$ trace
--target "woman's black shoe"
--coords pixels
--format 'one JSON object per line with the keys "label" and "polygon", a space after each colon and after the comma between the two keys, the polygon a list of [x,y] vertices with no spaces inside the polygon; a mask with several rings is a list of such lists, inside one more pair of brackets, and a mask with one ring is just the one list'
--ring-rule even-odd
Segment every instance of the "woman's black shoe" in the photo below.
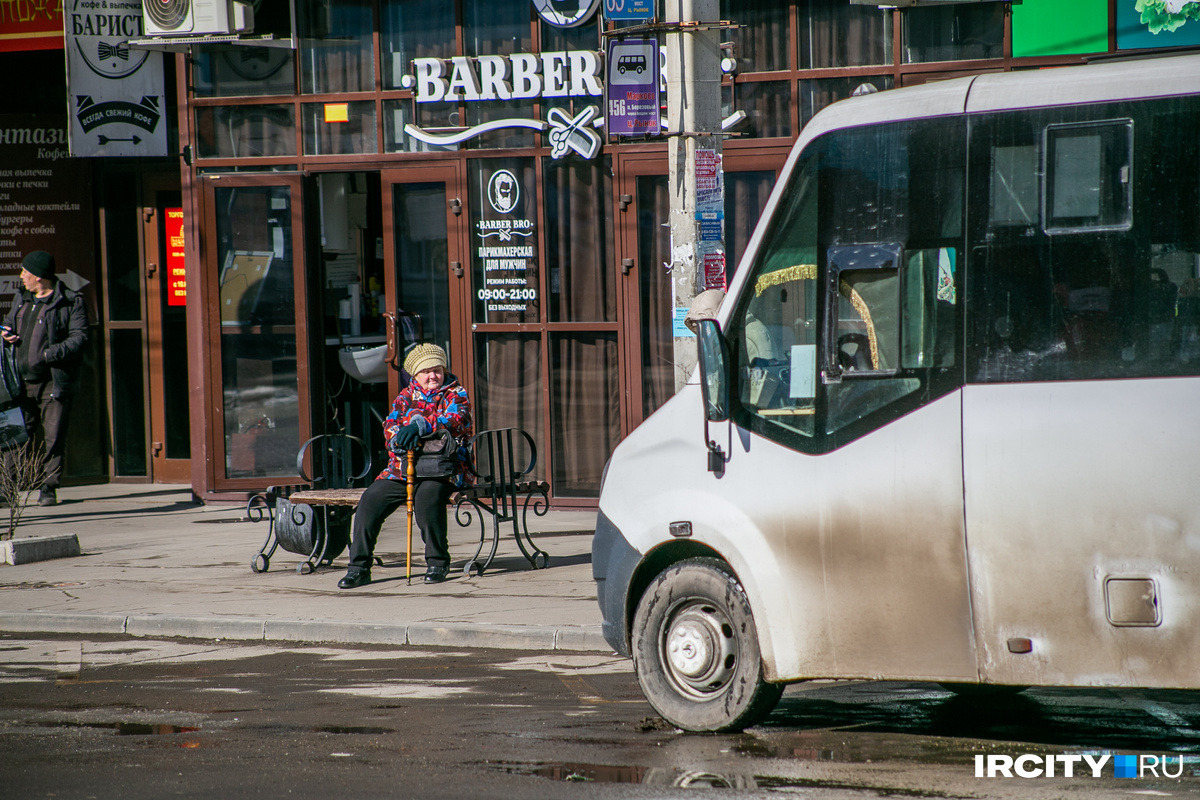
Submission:
{"label": "woman's black shoe", "polygon": [[337,584],[338,588],[343,589],[353,589],[370,583],[371,579],[370,572],[363,571],[357,572],[349,572]]}
{"label": "woman's black shoe", "polygon": [[424,577],[424,583],[439,583],[446,580],[448,569],[443,566],[429,566]]}

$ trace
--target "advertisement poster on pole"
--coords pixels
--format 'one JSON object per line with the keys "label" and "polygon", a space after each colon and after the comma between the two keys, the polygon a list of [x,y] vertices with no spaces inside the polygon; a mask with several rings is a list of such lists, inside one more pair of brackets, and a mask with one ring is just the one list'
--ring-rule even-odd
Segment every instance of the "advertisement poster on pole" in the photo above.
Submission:
{"label": "advertisement poster on pole", "polygon": [[623,39],[609,42],[607,56],[607,89],[608,101],[607,130],[610,136],[641,136],[661,133],[660,110],[659,49],[657,41],[652,39]]}
{"label": "advertisement poster on pole", "polygon": [[698,252],[703,271],[702,280],[704,289],[726,289],[726,267],[723,237],[724,195],[722,155],[715,150],[708,148],[697,148],[695,155],[696,218],[698,231]]}

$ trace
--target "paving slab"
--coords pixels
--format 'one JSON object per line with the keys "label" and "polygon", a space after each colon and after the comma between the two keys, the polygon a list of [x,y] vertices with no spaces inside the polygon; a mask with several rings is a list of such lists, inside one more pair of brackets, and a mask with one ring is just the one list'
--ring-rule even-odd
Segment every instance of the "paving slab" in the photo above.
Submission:
{"label": "paving slab", "polygon": [[310,575],[297,572],[302,556],[277,549],[267,572],[253,573],[250,563],[267,536],[267,522],[253,522],[243,506],[195,504],[188,485],[109,484],[59,488],[59,506],[26,508],[16,537],[76,537],[80,550],[77,556],[0,567],[0,630],[13,633],[44,632],[279,641],[301,641],[612,652],[601,636],[601,619],[591,575],[591,543],[596,511],[553,510],[529,523],[535,540],[551,556],[548,569],[531,569],[510,534],[502,539],[496,559],[484,576],[465,576],[461,570],[478,545],[479,529],[450,526],[451,575],[444,584],[424,585],[420,538],[415,535],[411,585],[406,579],[405,514],[397,513],[385,523],[377,550],[384,566],[373,568],[373,583],[356,590],[339,590],[335,585],[345,572],[346,554]]}

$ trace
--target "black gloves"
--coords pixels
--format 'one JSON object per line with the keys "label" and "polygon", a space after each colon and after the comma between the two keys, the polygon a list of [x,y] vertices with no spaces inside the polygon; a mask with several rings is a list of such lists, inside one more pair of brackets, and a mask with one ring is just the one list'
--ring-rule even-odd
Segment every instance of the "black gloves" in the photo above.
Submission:
{"label": "black gloves", "polygon": [[416,448],[420,439],[420,430],[418,424],[414,423],[399,428],[396,433],[393,439],[392,446],[392,451],[409,451]]}

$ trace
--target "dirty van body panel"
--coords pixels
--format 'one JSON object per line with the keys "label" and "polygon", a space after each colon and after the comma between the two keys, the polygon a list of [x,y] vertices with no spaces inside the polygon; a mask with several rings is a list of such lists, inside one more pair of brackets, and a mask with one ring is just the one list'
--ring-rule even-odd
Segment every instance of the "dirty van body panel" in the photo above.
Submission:
{"label": "dirty van body panel", "polygon": [[[1200,498],[1196,491],[1200,437],[1193,411],[1200,406],[1200,377],[1168,379],[968,386],[964,392],[964,444],[968,534],[980,670],[985,681],[1012,684],[1195,687],[1195,665],[1200,659],[1200,603],[1191,590],[1200,578]],[[1160,616],[1122,621],[1118,604],[1106,601],[1107,579],[1129,579],[1154,589],[1146,607]],[[1031,639],[1032,653],[1010,653],[1008,640]]]}
{"label": "dirty van body panel", "polygon": [[[723,475],[708,473],[698,386],[687,386],[654,417],[656,424],[639,427],[615,452],[599,509],[635,551],[645,554],[670,543],[670,522],[691,521],[693,542],[707,546],[731,563],[752,605],[767,680],[887,676],[899,679],[977,681],[963,533],[959,394],[950,394],[831,454],[808,457],[726,423],[710,426],[729,457]],[[603,604],[608,627],[616,584],[610,566]]]}
{"label": "dirty van body panel", "polygon": [[627,588],[630,584],[633,574],[642,558],[642,554],[632,547],[619,530],[601,511],[597,516],[592,552],[593,575],[597,589],[597,597],[602,613],[602,631],[606,640],[617,653],[626,656],[631,655],[628,631],[625,623],[628,617]]}

